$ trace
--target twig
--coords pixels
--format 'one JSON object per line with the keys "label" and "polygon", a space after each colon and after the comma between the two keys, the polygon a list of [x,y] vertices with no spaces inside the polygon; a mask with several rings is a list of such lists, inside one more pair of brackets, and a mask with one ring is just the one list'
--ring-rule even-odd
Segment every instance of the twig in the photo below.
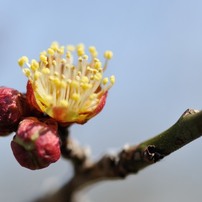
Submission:
{"label": "twig", "polygon": [[91,164],[89,149],[87,148],[81,147],[78,142],[74,140],[69,137],[69,132],[68,128],[60,127],[59,129],[59,133],[61,141],[61,152],[63,156],[63,158],[67,158],[66,159],[71,161],[74,167],[74,170],[76,174],[82,167],[85,167]]}
{"label": "twig", "polygon": [[[88,186],[103,180],[122,179],[131,174],[137,173],[137,172],[146,167],[155,163],[171,153],[175,151],[194,140],[198,138],[202,135],[202,111],[187,109],[183,114],[177,122],[167,130],[152,138],[138,145],[134,146],[127,146],[123,148],[120,152],[114,155],[108,154],[104,156],[98,161],[93,163],[89,163],[89,160],[86,155],[80,163],[81,166],[80,169],[75,169],[75,173],[71,180],[64,185],[63,187],[50,197],[47,197],[38,201],[39,202],[73,202],[76,192]],[[71,151],[75,154],[77,154],[77,151]],[[73,155],[74,159],[78,158]],[[78,151],[82,151],[81,147]]]}

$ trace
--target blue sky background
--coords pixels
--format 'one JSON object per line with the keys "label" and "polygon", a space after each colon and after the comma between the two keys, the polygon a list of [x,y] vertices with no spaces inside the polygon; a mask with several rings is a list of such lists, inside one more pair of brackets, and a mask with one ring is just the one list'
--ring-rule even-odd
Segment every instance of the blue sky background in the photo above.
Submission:
{"label": "blue sky background", "polygon": [[[172,0],[167,1],[153,0],[146,0],[142,1],[134,0],[117,1],[113,0],[109,1],[87,0],[83,1],[53,0],[6,1],[0,0],[0,85],[12,87],[24,92],[26,80],[17,64],[18,58],[25,54],[30,58],[38,58],[38,54],[49,46],[52,41],[57,41],[62,44],[77,44],[83,41],[87,46],[95,45],[100,53],[100,58],[105,50],[110,49],[115,53],[106,73],[108,75],[115,74],[117,82],[110,91],[106,107],[101,114],[83,126],[73,126],[70,133],[83,145],[92,147],[93,158],[98,158],[102,153],[117,151],[126,143],[135,144],[155,135],[171,126],[187,108],[202,109],[202,0]],[[137,201],[142,202],[154,202],[158,201],[167,202],[182,202],[199,201],[201,197],[202,161],[201,162],[202,140],[198,139],[157,164],[142,171],[137,175],[130,176],[124,181],[105,182],[101,183],[86,193],[90,200],[96,202],[110,201],[123,202]],[[72,172],[71,167],[68,163],[62,160],[44,170],[36,171],[30,171],[19,166],[12,154],[10,147],[11,136],[4,138],[0,138],[0,157],[1,161],[0,184],[0,201],[28,202],[33,198],[61,185],[70,177]]]}

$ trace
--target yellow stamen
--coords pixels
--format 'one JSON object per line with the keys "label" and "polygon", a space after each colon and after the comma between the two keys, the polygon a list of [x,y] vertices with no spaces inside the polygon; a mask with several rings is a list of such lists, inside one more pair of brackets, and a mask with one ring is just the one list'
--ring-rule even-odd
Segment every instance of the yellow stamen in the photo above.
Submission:
{"label": "yellow stamen", "polygon": [[68,106],[68,101],[66,100],[61,100],[60,102],[61,106],[66,107]]}
{"label": "yellow stamen", "polygon": [[85,54],[84,49],[82,48],[78,48],[77,51],[78,56],[81,56]]}
{"label": "yellow stamen", "polygon": [[35,71],[34,76],[34,80],[36,80],[41,76],[41,72],[37,71]]}
{"label": "yellow stamen", "polygon": [[42,53],[41,55],[40,53],[40,59],[45,65],[47,62],[47,56],[46,55]]}
{"label": "yellow stamen", "polygon": [[42,69],[42,73],[45,74],[50,74],[50,69],[45,67],[43,68]]}
{"label": "yellow stamen", "polygon": [[80,95],[76,93],[74,93],[71,98],[75,101],[79,101],[80,97]]}
{"label": "yellow stamen", "polygon": [[26,56],[22,56],[18,61],[19,66],[22,67],[23,67],[26,62],[27,64],[29,60],[28,59]]}
{"label": "yellow stamen", "polygon": [[52,62],[53,66],[56,66],[56,61],[54,59]]}
{"label": "yellow stamen", "polygon": [[32,59],[30,68],[34,71],[36,71],[39,67],[39,63],[35,60],[33,60]]}
{"label": "yellow stamen", "polygon": [[110,60],[113,56],[113,55],[112,51],[105,51],[104,56],[107,60]]}
{"label": "yellow stamen", "polygon": [[70,51],[67,51],[66,56],[66,58],[70,59],[72,55]]}
{"label": "yellow stamen", "polygon": [[108,83],[109,79],[107,78],[108,77],[104,78],[102,82],[104,86],[105,85]]}
{"label": "yellow stamen", "polygon": [[59,48],[58,48],[57,52],[60,54],[64,54],[64,46],[63,46]]}
{"label": "yellow stamen", "polygon": [[116,83],[115,82],[115,76],[113,74],[110,78],[111,85],[112,84]]}
{"label": "yellow stamen", "polygon": [[85,53],[85,49],[84,51],[85,48],[83,44],[78,44],[76,48],[77,48],[77,55],[80,56],[84,55]]}
{"label": "yellow stamen", "polygon": [[[31,83],[33,88],[35,98],[38,105],[41,110],[42,111],[50,116],[60,122],[77,122],[81,123],[84,122],[91,117],[93,113],[99,105],[101,97],[110,89],[115,82],[115,77],[113,76],[103,78],[103,73],[107,66],[108,60],[112,59],[112,52],[107,50],[104,54],[105,60],[104,66],[102,63],[97,57],[98,53],[94,46],[89,47],[89,51],[92,59],[88,62],[88,55],[85,54],[85,48],[83,44],[75,46],[70,45],[65,48],[54,41],[47,50],[40,53],[39,60],[40,61],[32,60],[30,65],[28,59],[25,55],[18,60],[19,65],[22,69],[23,73],[27,76]],[[78,56],[75,65],[73,61],[74,50]],[[60,110],[66,110],[63,112]]]}
{"label": "yellow stamen", "polygon": [[89,80],[87,76],[83,76],[81,80],[81,82],[88,83],[89,81]]}
{"label": "yellow stamen", "polygon": [[89,51],[94,59],[95,56],[96,58],[98,54],[95,47],[94,46],[90,46],[89,49]]}
{"label": "yellow stamen", "polygon": [[103,64],[99,61],[96,61],[94,65],[94,66],[96,69],[100,69],[102,65]]}
{"label": "yellow stamen", "polygon": [[97,94],[93,93],[94,94],[91,94],[89,98],[92,100],[95,100],[93,99],[97,98]]}
{"label": "yellow stamen", "polygon": [[55,52],[54,49],[50,48],[47,50],[48,54],[53,55],[54,55]]}
{"label": "yellow stamen", "polygon": [[102,74],[101,73],[97,73],[94,75],[94,79],[98,81],[102,79]]}
{"label": "yellow stamen", "polygon": [[54,42],[52,43],[50,48],[51,48],[55,51],[57,51],[59,46],[60,45],[56,42]]}
{"label": "yellow stamen", "polygon": [[76,89],[79,88],[79,82],[74,80],[72,81],[71,82],[71,87]]}
{"label": "yellow stamen", "polygon": [[27,77],[30,77],[31,74],[30,69],[26,68],[25,69],[24,67],[23,72]]}

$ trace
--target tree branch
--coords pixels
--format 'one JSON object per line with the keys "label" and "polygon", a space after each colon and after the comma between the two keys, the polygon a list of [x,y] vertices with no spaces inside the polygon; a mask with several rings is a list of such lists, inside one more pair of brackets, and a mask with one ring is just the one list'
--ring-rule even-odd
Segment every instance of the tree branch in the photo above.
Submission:
{"label": "tree branch", "polygon": [[73,165],[75,173],[76,173],[82,168],[80,167],[85,167],[91,164],[90,155],[89,149],[87,148],[81,147],[78,142],[74,140],[69,137],[69,132],[68,128],[60,127],[59,129],[59,133],[61,141],[61,151],[63,158],[67,158],[66,159],[71,161]]}
{"label": "tree branch", "polygon": [[[134,146],[126,146],[118,153],[114,155],[107,154],[100,159],[96,162],[91,162],[86,154],[82,161],[77,161],[77,164],[74,175],[70,181],[66,183],[63,187],[50,197],[46,197],[37,201],[38,202],[73,202],[76,192],[88,186],[103,180],[122,179],[131,174],[136,173],[144,168],[157,162],[163,158],[168,155],[194,140],[198,138],[202,135],[202,111],[187,109],[183,114],[177,122],[167,130],[152,138],[143,142],[138,145]],[[75,155],[79,154],[76,158],[82,156],[80,152],[85,150],[79,148],[79,152],[73,151],[71,152],[75,154],[73,159],[75,159]],[[72,143],[74,145],[71,140],[66,148],[68,149]],[[67,158],[73,158],[70,156],[66,155]],[[73,147],[71,148],[77,150],[77,147]],[[63,152],[65,152],[65,148],[63,148]]]}

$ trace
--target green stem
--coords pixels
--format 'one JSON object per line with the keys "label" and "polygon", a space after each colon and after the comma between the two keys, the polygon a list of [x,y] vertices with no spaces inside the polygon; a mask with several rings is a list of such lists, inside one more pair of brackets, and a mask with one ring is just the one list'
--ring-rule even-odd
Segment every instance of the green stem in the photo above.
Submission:
{"label": "green stem", "polygon": [[187,109],[180,118],[175,124],[165,131],[157,135],[156,136],[141,143],[137,146],[130,147],[125,153],[129,156],[133,155],[133,159],[128,157],[129,158],[122,157],[123,150],[119,155],[126,166],[128,163],[133,169],[129,171],[126,168],[125,174],[135,172],[137,172],[142,169],[158,161],[168,155],[184,146],[194,140],[198,138],[202,135],[202,111]]}

